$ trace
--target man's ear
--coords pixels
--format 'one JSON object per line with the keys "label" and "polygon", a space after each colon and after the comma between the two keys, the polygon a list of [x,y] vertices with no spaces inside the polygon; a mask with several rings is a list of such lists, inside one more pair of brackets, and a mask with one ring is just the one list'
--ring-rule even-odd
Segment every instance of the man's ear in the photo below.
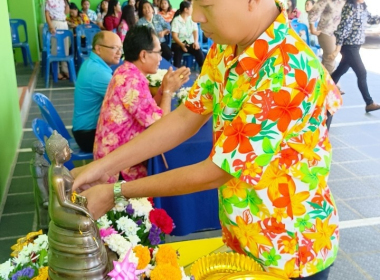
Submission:
{"label": "man's ear", "polygon": [[257,5],[258,5],[261,0],[248,0],[247,3],[248,1],[247,5],[248,3],[248,11],[253,11]]}
{"label": "man's ear", "polygon": [[145,50],[141,50],[139,54],[139,58],[140,62],[145,63],[147,59],[146,54],[147,56],[147,52]]}
{"label": "man's ear", "polygon": [[94,51],[98,56],[100,52],[100,46],[99,45],[95,45]]}

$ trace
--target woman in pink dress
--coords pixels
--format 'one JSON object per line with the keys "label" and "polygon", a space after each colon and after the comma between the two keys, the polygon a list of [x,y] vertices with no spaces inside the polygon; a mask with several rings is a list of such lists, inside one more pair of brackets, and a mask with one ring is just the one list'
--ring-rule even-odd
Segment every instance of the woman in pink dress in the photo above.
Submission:
{"label": "woman in pink dress", "polygon": [[134,6],[128,5],[127,5],[122,9],[122,13],[120,23],[117,29],[117,33],[121,40],[123,42],[128,30],[135,26],[137,21],[135,15]]}
{"label": "woman in pink dress", "polygon": [[[125,38],[124,46],[125,60],[124,64],[117,68],[109,84],[101,109],[96,131],[94,146],[94,158],[95,160],[103,157],[139,134],[164,115],[170,112],[172,95],[176,91],[189,79],[190,71],[187,67],[180,68],[174,71],[170,68],[163,79],[161,87],[154,99],[149,90],[149,83],[145,75],[156,73],[161,60],[161,49],[159,39],[155,34],[154,30],[146,26],[137,26],[129,30]],[[148,175],[145,163],[141,163],[120,172],[125,181],[131,181]],[[116,182],[119,178],[119,174],[110,177],[109,182]],[[151,143],[154,145],[154,138]],[[116,45],[115,49],[119,50]]]}

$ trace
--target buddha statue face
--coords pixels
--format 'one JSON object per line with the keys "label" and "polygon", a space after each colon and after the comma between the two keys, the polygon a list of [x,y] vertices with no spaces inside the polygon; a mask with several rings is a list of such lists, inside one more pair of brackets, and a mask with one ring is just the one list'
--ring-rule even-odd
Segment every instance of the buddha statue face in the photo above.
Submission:
{"label": "buddha statue face", "polygon": [[43,145],[40,141],[35,141],[33,144],[33,148],[32,148],[34,152],[39,154],[42,155],[44,154],[45,150],[44,146]]}
{"label": "buddha statue face", "polygon": [[51,162],[55,162],[59,164],[63,163],[67,161],[71,158],[71,150],[69,146],[68,141],[64,138],[56,131],[54,129],[53,133],[46,142],[46,147],[48,156]]}

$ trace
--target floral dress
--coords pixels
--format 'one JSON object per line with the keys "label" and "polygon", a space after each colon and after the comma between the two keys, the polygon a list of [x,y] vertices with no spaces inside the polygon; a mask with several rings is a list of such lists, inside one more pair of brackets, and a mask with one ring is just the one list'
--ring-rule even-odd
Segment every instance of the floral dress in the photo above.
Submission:
{"label": "floral dress", "polygon": [[247,255],[261,263],[266,270],[290,278],[310,276],[330,266],[338,254],[338,215],[335,203],[327,183],[331,161],[331,146],[326,125],[327,109],[333,114],[341,106],[341,98],[334,83],[313,52],[289,26],[286,14],[281,6],[277,3],[282,12],[271,26],[249,47],[241,55],[235,56],[235,46],[213,45],[208,54],[200,75],[191,90],[185,104],[191,111],[205,115],[213,115],[214,144],[210,157],[215,164],[234,177],[219,188],[219,212],[224,242],[236,252]]}
{"label": "floral dress", "polygon": [[[156,121],[161,118],[163,113],[160,107],[158,107],[149,90],[149,82],[134,64],[126,61],[124,64],[117,68],[110,82],[102,105],[96,131],[93,154],[95,160],[105,156],[120,146],[126,143],[139,134]],[[130,181],[147,176],[147,169],[143,162],[120,172],[125,181]],[[116,182],[119,178],[117,173],[109,179],[110,183]]]}

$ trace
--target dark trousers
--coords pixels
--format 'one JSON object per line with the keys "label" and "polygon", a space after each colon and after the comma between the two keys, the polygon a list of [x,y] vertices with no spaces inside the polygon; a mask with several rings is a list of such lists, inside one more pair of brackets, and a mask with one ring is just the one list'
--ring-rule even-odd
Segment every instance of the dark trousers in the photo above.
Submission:
{"label": "dark trousers", "polygon": [[373,101],[369,93],[367,82],[367,73],[359,52],[361,45],[343,45],[341,49],[342,58],[337,68],[331,75],[331,76],[335,83],[338,83],[339,80],[349,69],[351,67],[355,73],[357,77],[357,81],[358,87],[367,106],[373,103]]}
{"label": "dark trousers", "polygon": [[78,145],[83,152],[87,152],[91,153],[93,152],[93,148],[95,136],[96,129],[92,130],[80,130],[76,131],[72,130],[73,135]]}
{"label": "dark trousers", "polygon": [[[175,43],[172,43],[172,50],[174,54],[173,59],[173,65],[178,68],[181,67],[182,59],[184,53],[185,53],[179,45]],[[204,55],[201,49],[195,50],[192,45],[187,44],[186,47],[188,51],[189,54],[193,55],[196,61],[200,68],[202,68],[204,61]]]}
{"label": "dark trousers", "polygon": [[293,280],[327,280],[329,275],[330,267],[329,267],[324,270],[318,273],[308,277],[300,278],[290,278]]}
{"label": "dark trousers", "polygon": [[163,58],[170,62],[172,57],[172,52],[170,48],[167,44],[166,42],[161,42],[161,46],[162,56]]}

